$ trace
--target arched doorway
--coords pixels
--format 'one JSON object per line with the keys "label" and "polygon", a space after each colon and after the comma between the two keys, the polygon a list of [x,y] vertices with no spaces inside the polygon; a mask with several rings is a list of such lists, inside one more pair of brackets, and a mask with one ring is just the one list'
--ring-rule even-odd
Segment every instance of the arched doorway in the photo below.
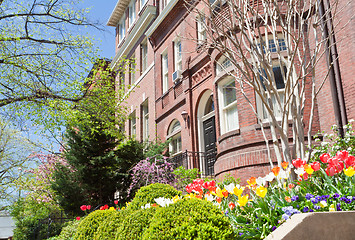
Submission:
{"label": "arched doorway", "polygon": [[202,96],[198,107],[197,118],[198,125],[199,147],[199,151],[204,153],[204,157],[200,159],[200,164],[202,171],[204,175],[209,176],[214,174],[214,165],[216,158],[216,138],[215,115],[215,108],[213,99],[213,95],[211,90],[207,90]]}

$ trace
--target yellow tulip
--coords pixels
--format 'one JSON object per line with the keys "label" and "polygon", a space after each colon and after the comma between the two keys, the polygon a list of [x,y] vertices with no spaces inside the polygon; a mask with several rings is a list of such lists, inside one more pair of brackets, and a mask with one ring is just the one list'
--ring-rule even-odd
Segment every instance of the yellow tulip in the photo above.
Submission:
{"label": "yellow tulip", "polygon": [[257,188],[256,191],[256,195],[260,197],[264,198],[267,192],[267,188],[266,188],[262,186],[261,186]]}
{"label": "yellow tulip", "polygon": [[221,198],[225,197],[224,196],[223,194],[223,190],[221,190],[218,186],[216,190],[216,195]]}
{"label": "yellow tulip", "polygon": [[239,197],[243,192],[245,188],[246,187],[239,187],[241,188],[235,187],[233,190],[234,194]]}
{"label": "yellow tulip", "polygon": [[248,194],[244,196],[240,196],[238,199],[238,203],[240,207],[242,207],[246,205],[248,201],[248,196],[249,198]]}
{"label": "yellow tulip", "polygon": [[304,169],[310,176],[314,171],[310,165],[306,164],[304,165]]}
{"label": "yellow tulip", "polygon": [[179,196],[177,195],[171,200],[175,203],[179,200]]}
{"label": "yellow tulip", "polygon": [[343,170],[345,175],[351,177],[355,174],[355,171],[353,167],[352,166],[348,167],[348,168]]}

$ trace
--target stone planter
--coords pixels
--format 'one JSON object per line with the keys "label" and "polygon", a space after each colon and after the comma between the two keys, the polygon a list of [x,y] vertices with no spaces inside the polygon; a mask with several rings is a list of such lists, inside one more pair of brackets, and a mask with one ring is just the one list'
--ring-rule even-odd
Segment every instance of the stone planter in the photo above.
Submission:
{"label": "stone planter", "polygon": [[295,214],[288,220],[273,232],[265,239],[269,240],[273,239],[296,240],[307,240],[318,239],[325,240],[336,240],[355,239],[355,211],[346,211],[342,212],[325,212],[309,213]]}

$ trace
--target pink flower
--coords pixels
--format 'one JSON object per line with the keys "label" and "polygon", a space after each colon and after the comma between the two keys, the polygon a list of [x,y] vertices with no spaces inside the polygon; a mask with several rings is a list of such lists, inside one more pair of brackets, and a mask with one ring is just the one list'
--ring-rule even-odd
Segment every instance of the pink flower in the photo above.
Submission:
{"label": "pink flower", "polygon": [[117,205],[118,205],[118,200],[114,200],[114,204]]}
{"label": "pink flower", "polygon": [[86,205],[87,210],[90,210],[91,209],[91,205]]}
{"label": "pink flower", "polygon": [[82,205],[81,207],[80,205],[80,209],[83,211],[86,211],[87,210],[87,206],[86,205]]}
{"label": "pink flower", "polygon": [[76,216],[76,220],[78,220],[79,221],[80,219],[79,215],[77,218]]}

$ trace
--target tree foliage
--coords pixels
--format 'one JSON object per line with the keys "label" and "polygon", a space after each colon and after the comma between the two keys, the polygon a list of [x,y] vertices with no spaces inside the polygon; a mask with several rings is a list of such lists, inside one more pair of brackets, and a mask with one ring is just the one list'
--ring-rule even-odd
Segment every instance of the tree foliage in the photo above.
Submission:
{"label": "tree foliage", "polygon": [[83,90],[83,83],[97,55],[96,51],[93,46],[93,42],[88,33],[87,27],[91,28],[99,26],[87,20],[88,9],[79,9],[80,0],[40,0],[16,1],[4,0],[0,4],[0,107],[7,107],[6,109],[17,109],[16,113],[21,117],[25,112],[28,118],[37,122],[37,124],[52,125],[58,120],[49,118],[49,114],[59,117],[59,112],[83,98],[87,92],[88,86]]}

